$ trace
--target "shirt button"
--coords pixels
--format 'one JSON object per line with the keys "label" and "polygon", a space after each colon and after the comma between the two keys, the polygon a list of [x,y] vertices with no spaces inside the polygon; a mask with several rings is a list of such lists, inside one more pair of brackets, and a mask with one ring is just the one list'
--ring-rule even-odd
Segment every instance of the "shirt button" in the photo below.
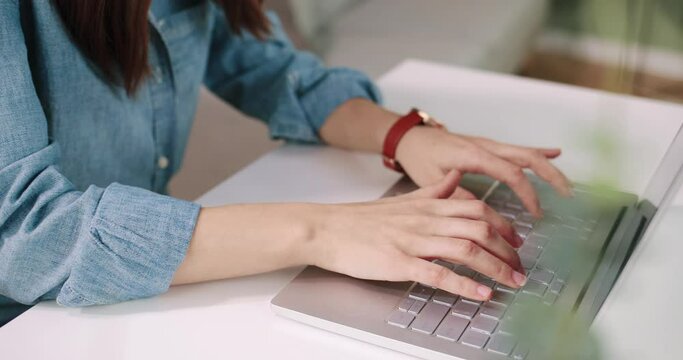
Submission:
{"label": "shirt button", "polygon": [[158,168],[164,170],[162,169],[166,169],[169,165],[169,160],[168,158],[164,156],[160,156],[158,159],[157,164]]}

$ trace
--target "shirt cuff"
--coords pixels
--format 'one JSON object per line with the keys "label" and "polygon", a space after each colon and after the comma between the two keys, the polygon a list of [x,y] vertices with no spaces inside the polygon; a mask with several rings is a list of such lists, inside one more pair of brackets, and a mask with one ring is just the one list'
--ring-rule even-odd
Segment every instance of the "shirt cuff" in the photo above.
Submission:
{"label": "shirt cuff", "polygon": [[335,109],[347,101],[356,98],[367,99],[376,103],[381,103],[381,95],[379,90],[367,76],[360,72],[346,68],[325,69],[326,75],[316,84],[314,89],[307,91],[299,100],[306,117],[307,123],[299,122],[281,122],[271,127],[271,136],[275,138],[284,138],[298,142],[311,143],[320,143],[319,131],[325,122]]}
{"label": "shirt cuff", "polygon": [[57,298],[58,303],[65,306],[82,306],[107,304],[153,296],[165,292],[169,287],[175,272],[184,258],[193,233],[200,207],[196,204],[162,195],[146,190],[114,183],[107,187],[102,196],[96,209],[88,230],[88,238],[75,249],[75,261],[70,274]]}

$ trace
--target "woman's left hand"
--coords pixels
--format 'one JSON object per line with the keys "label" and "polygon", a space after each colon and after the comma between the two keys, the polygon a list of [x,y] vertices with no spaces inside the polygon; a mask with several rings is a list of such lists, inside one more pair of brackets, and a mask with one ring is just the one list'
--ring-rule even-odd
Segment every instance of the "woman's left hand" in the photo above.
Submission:
{"label": "woman's left hand", "polygon": [[[523,169],[531,169],[541,178],[550,183],[561,195],[570,196],[572,192],[570,181],[549,160],[560,156],[561,150],[525,147],[501,143],[488,139],[450,133],[434,127],[424,126],[416,126],[409,130],[401,139],[396,150],[396,159],[412,179],[422,187],[439,182],[451,169],[458,171],[458,176],[467,173],[485,174],[508,185],[518,196],[527,209],[536,216],[542,215],[537,195],[531,183],[524,173]],[[344,148],[381,153],[383,143],[389,130],[401,115],[387,110],[365,99],[352,99],[337,108],[330,116],[320,131],[321,138],[329,144]],[[451,197],[461,199],[470,198],[474,196],[458,186]]]}
{"label": "woman's left hand", "polygon": [[[532,148],[501,143],[488,139],[454,134],[434,127],[418,126],[407,132],[398,144],[396,158],[409,176],[421,187],[438,182],[453,168],[460,174],[469,173],[485,174],[508,185],[518,196],[526,208],[534,215],[541,216],[542,214],[538,198],[532,185],[523,170],[527,168],[549,183],[564,197],[572,194],[571,183],[563,173],[549,161],[560,155],[561,150],[554,148]],[[466,197],[470,196],[465,189],[458,188],[452,197]]]}

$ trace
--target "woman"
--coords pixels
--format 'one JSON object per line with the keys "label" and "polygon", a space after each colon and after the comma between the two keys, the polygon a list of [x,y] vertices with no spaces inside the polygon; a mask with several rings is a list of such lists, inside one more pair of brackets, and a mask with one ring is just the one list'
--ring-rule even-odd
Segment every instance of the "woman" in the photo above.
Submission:
{"label": "woman", "polygon": [[[112,0],[1,0],[0,5],[0,290],[1,302],[31,304],[48,298],[68,307],[107,304],[162,294],[169,286],[257,273],[309,263],[360,278],[421,282],[475,299],[489,299],[492,290],[424,259],[437,257],[466,265],[509,286],[520,287],[526,280],[515,249],[522,241],[504,219],[456,185],[463,172],[485,173],[510,185],[531,213],[541,216],[537,197],[521,169],[530,168],[566,196],[570,193],[569,181],[547,160],[560,155],[560,150],[525,148],[449,133],[436,127],[395,125],[407,118],[379,107],[377,90],[364,75],[348,69],[325,69],[315,57],[292,48],[275,16],[264,14],[259,0],[168,1]],[[407,195],[357,204],[259,204],[201,208],[196,204],[162,195],[169,179],[180,166],[201,83],[240,111],[267,122],[272,137],[380,153],[385,142],[394,142],[395,157],[389,164],[397,164],[424,188]]]}

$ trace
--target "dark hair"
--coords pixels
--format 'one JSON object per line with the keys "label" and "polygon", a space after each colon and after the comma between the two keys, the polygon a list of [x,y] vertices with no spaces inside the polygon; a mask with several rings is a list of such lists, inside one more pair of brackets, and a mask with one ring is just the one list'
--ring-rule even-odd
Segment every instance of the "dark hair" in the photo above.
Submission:
{"label": "dark hair", "polygon": [[[99,68],[108,81],[123,86],[128,94],[131,96],[149,73],[147,53],[149,36],[147,16],[152,0],[52,0],[62,20],[72,39],[86,56]],[[263,0],[213,0],[223,8],[233,32],[241,35],[244,28],[262,40],[270,31],[270,24],[263,10]]]}

